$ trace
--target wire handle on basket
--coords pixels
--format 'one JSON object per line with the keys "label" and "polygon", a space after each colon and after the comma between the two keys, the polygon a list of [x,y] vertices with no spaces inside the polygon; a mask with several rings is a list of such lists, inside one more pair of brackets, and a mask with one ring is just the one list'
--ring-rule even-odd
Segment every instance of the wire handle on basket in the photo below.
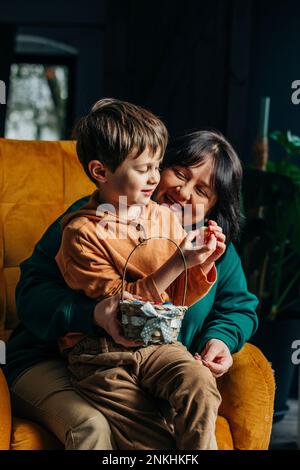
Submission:
{"label": "wire handle on basket", "polygon": [[185,271],[185,279],[183,297],[182,305],[185,305],[186,294],[187,290],[187,265],[184,253],[183,252],[179,245],[173,240],[167,237],[150,237],[145,239],[141,242],[132,250],[128,256],[125,264],[124,269],[122,280],[122,295],[121,300],[123,303],[124,299],[124,285],[127,266],[130,258],[136,249],[148,241],[152,239],[162,239],[170,241],[175,245],[180,252],[181,255],[183,260]]}

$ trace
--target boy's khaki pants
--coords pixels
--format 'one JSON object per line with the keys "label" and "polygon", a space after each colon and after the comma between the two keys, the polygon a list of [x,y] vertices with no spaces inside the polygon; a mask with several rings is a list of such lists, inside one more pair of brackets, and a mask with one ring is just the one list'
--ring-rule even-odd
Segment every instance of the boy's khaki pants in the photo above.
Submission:
{"label": "boy's khaki pants", "polygon": [[[181,343],[168,344],[129,349],[115,344],[110,339],[89,336],[79,342],[69,354],[69,369],[72,375],[73,383],[76,390],[106,416],[110,424],[116,445],[120,449],[137,449],[152,450],[161,449],[208,450],[217,449],[215,434],[215,425],[221,398],[216,385],[216,381],[211,372],[191,355]],[[159,410],[160,403],[167,400],[174,411],[173,423],[169,425]]]}

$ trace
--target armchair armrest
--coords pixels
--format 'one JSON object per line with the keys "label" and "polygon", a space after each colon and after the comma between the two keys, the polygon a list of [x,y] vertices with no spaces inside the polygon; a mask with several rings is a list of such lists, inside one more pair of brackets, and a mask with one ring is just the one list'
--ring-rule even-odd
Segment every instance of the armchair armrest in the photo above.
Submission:
{"label": "armchair armrest", "polygon": [[12,424],[11,411],[10,396],[8,388],[5,377],[1,369],[0,370],[0,418],[1,416],[0,423],[0,450],[9,450],[10,446],[11,434]]}
{"label": "armchair armrest", "polygon": [[217,379],[217,384],[222,397],[222,402],[219,410],[219,414],[228,420],[233,440],[234,448],[242,450],[267,450],[269,445],[272,426],[275,389],[275,383],[273,371],[270,364],[260,350],[250,343],[246,343],[242,349],[233,355],[233,364],[228,373]]}

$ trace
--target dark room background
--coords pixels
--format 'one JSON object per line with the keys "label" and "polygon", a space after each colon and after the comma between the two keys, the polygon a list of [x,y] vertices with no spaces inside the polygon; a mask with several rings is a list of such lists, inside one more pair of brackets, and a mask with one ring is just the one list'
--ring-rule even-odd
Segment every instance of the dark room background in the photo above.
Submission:
{"label": "dark room background", "polygon": [[[11,66],[21,54],[30,56],[46,54],[59,64],[67,63],[69,67],[69,89],[68,118],[63,137],[69,138],[73,123],[80,115],[87,112],[93,102],[104,96],[112,96],[132,101],[150,108],[165,120],[171,135],[190,129],[212,127],[220,129],[233,142],[243,160],[249,159],[252,144],[257,132],[261,96],[271,96],[270,130],[290,130],[296,134],[300,132],[299,108],[291,102],[291,83],[300,78],[300,2],[293,0],[209,0],[172,1],[168,0],[87,0],[83,2],[69,0],[48,2],[12,0],[0,2],[0,77],[8,86]],[[55,44],[64,45],[65,50],[34,49],[23,41],[28,37],[45,39]],[[0,132],[4,135],[6,106],[1,106]]]}

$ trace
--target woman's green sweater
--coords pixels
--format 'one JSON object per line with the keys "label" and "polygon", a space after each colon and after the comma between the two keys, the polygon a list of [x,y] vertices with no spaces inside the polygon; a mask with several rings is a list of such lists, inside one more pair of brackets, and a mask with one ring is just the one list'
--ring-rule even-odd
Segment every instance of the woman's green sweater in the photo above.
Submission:
{"label": "woman's green sweater", "polygon": [[[77,292],[70,289],[65,283],[55,262],[55,256],[61,243],[62,231],[60,223],[63,213],[47,230],[36,246],[31,257],[20,264],[21,276],[16,289],[16,301],[18,317],[22,323],[14,332],[7,345],[7,362],[3,369],[10,385],[24,370],[41,361],[59,357],[57,346],[57,339],[69,332],[81,332],[89,334],[96,332],[96,328],[93,322],[93,312],[96,302]],[[231,352],[237,352],[257,329],[258,321],[255,310],[258,302],[256,297],[248,291],[246,282],[240,259],[233,245],[229,244],[224,255],[216,262],[218,279],[206,296],[189,308],[183,321],[179,339],[192,353],[201,351],[209,339],[216,338],[227,344]],[[77,210],[90,198],[86,197],[73,204],[66,212]]]}

